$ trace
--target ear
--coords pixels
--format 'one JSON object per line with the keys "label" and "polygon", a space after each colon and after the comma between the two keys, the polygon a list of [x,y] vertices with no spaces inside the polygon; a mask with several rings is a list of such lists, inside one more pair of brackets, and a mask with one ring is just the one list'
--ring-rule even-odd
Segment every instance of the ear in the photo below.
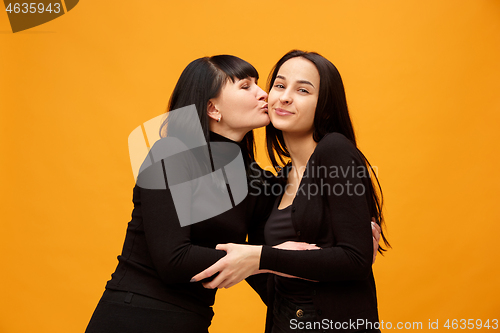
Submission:
{"label": "ear", "polygon": [[209,118],[211,118],[216,121],[220,118],[221,114],[219,110],[217,109],[212,100],[209,100],[207,106],[207,114]]}

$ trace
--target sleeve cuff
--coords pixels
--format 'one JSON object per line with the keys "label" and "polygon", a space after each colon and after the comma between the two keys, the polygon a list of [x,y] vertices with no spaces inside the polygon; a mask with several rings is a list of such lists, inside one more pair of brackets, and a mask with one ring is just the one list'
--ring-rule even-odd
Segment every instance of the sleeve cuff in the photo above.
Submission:
{"label": "sleeve cuff", "polygon": [[276,270],[277,266],[277,264],[279,251],[280,250],[268,245],[263,245],[262,248],[260,260],[259,269],[261,269]]}

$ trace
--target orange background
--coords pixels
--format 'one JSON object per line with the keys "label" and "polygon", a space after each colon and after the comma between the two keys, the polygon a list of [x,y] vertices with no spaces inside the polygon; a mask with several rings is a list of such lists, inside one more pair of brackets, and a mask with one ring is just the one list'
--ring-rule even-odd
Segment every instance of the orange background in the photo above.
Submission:
{"label": "orange background", "polygon": [[[26,31],[12,34],[5,11],[0,12],[0,124],[2,203],[0,251],[2,255],[0,332],[83,332],[108,279],[115,268],[131,213],[133,180],[126,141],[130,132],[142,123],[164,112],[171,92],[183,68],[196,57],[225,53],[237,55],[254,64],[261,74],[261,87],[273,64],[288,50],[296,48],[320,52],[334,63],[343,75],[349,104],[362,151],[378,169],[384,192],[388,234],[394,249],[376,260],[375,269],[381,320],[393,322],[421,321],[426,329],[429,320],[439,319],[440,329],[447,319],[500,319],[499,249],[500,222],[495,221],[500,189],[499,153],[500,2],[496,0],[404,0],[264,1],[114,1],[82,0],[72,11],[55,20]],[[260,332],[264,325],[264,307],[246,283],[218,293],[211,332]],[[262,150],[258,160],[267,163]]]}

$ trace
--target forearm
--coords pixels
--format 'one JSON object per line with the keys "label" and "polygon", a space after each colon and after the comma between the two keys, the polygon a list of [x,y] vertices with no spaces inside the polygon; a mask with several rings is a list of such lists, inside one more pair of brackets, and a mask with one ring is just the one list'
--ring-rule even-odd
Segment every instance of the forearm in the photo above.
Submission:
{"label": "forearm", "polygon": [[263,246],[262,253],[259,269],[265,272],[278,272],[283,274],[308,280],[321,281],[356,280],[366,278],[371,270],[371,262],[369,256],[359,254],[352,250],[347,250],[340,247],[332,247],[319,250],[304,251],[284,250],[273,248],[269,246]]}
{"label": "forearm", "polygon": [[193,244],[191,238],[191,226],[181,227],[179,223],[174,205],[170,194],[168,190],[149,190],[141,189],[142,209],[143,217],[144,231],[148,246],[148,252],[159,275],[165,283],[178,283],[189,282],[192,276],[200,271],[205,269],[225,256],[226,252],[210,248]]}
{"label": "forearm", "polygon": [[[363,279],[370,274],[373,255],[373,246],[370,222],[371,218],[370,201],[367,191],[352,193],[352,188],[365,189],[371,184],[365,173],[359,173],[365,166],[362,158],[355,146],[341,134],[331,133],[319,142],[315,152],[314,159],[315,165],[318,170],[323,167],[327,170],[342,170],[338,172],[317,173],[308,180],[310,186],[315,186],[322,189],[330,189],[328,193],[310,199],[298,194],[294,201],[300,208],[292,217],[299,229],[323,226],[326,231],[326,235],[309,235],[307,241],[317,243],[319,239],[327,237],[323,243],[333,244],[320,250],[310,251],[291,251],[276,249],[266,246],[263,249],[259,268],[271,270],[312,280],[325,281]],[[322,214],[307,213],[312,209],[321,210]],[[346,172],[346,170],[356,170],[356,172]]]}
{"label": "forearm", "polygon": [[197,273],[209,267],[225,256],[226,252],[194,245],[186,245],[184,248],[174,252],[169,256],[163,259],[159,258],[154,261],[161,263],[157,266],[157,270],[163,281],[167,283],[183,283],[190,282],[191,278]]}

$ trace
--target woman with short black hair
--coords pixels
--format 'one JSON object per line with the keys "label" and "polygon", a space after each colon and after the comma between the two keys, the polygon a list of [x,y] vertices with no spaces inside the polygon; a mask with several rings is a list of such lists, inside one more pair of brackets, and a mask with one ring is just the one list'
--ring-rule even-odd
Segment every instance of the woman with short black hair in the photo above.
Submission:
{"label": "woman with short black hair", "polygon": [[[188,283],[194,274],[208,267],[224,256],[226,252],[214,249],[217,243],[233,242],[244,243],[248,234],[263,221],[272,201],[263,196],[249,195],[224,212],[194,224],[193,213],[206,197],[201,185],[214,186],[210,189],[211,197],[229,195],[224,182],[232,183],[231,174],[227,174],[228,179],[224,179],[214,168],[212,157],[216,145],[227,144],[239,147],[248,179],[260,180],[267,174],[254,163],[254,145],[252,129],[269,124],[267,112],[267,94],[257,85],[258,73],[252,65],[242,59],[228,55],[199,58],[190,63],[182,73],[171,96],[168,108],[170,114],[160,129],[162,138],[152,148],[142,167],[133,192],[134,208],[117,268],[108,282],[104,293],[87,327],[86,333],[107,332],[179,332],[192,333],[207,332],[212,319],[215,290],[204,289],[200,284]],[[178,148],[199,133],[206,145],[195,151],[189,151],[152,163],[148,159]],[[199,175],[214,174],[214,184],[203,183],[199,180],[213,177],[201,177],[194,180],[183,194],[181,208],[172,196],[179,194],[171,188],[174,183],[184,176],[195,178],[193,172]],[[174,175],[163,176],[164,170],[180,171]],[[263,182],[258,181],[252,188],[261,187]],[[197,114],[187,113],[194,106]]]}

